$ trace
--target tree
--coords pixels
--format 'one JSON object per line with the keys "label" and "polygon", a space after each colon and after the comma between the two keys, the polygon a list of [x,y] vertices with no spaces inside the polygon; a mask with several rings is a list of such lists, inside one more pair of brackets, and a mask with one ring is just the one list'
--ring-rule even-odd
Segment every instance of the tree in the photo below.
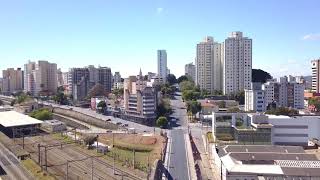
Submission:
{"label": "tree", "polygon": [[156,124],[157,126],[162,128],[167,126],[168,122],[167,118],[163,116],[162,116],[158,118],[156,122]]}
{"label": "tree", "polygon": [[103,85],[102,85],[98,83],[98,85],[97,83],[94,87],[93,86],[90,90],[87,96],[87,99],[91,99],[92,97],[103,96],[107,96],[107,93]]}
{"label": "tree", "polygon": [[160,102],[158,106],[157,105],[157,109],[156,111],[157,117],[165,116],[165,117],[169,116],[172,112],[172,110],[169,99],[165,98],[163,98]]}
{"label": "tree", "polygon": [[182,92],[186,90],[191,90],[195,89],[195,85],[193,81],[183,81],[179,84],[180,88],[180,89]]}
{"label": "tree", "polygon": [[177,80],[175,76],[176,75],[171,74],[168,74],[167,78],[167,82],[171,85],[175,84],[176,82],[177,84]]}
{"label": "tree", "polygon": [[311,98],[308,100],[308,104],[310,105],[314,105],[316,109],[317,113],[318,112],[320,111],[320,99],[318,98]]}
{"label": "tree", "polygon": [[196,100],[200,98],[201,97],[201,93],[193,90],[185,90],[182,92],[182,96],[183,100],[188,101],[192,100]]}
{"label": "tree", "polygon": [[268,110],[264,113],[269,114],[280,115],[293,116],[297,115],[300,113],[296,110],[291,108],[284,107],[280,107],[278,108],[273,108],[270,110]]}
{"label": "tree", "polygon": [[42,120],[48,120],[53,119],[53,117],[52,112],[45,108],[41,109],[40,109],[32,111],[29,115],[30,116],[36,119],[44,121]]}
{"label": "tree", "polygon": [[191,78],[185,75],[180,76],[177,80],[177,84],[178,82],[179,84],[184,81],[191,81]]}
{"label": "tree", "polygon": [[191,113],[193,116],[197,114],[197,113],[201,111],[201,103],[200,103],[195,100],[191,100],[193,101],[188,101],[187,104],[187,111]]}
{"label": "tree", "polygon": [[237,112],[241,112],[241,110],[237,107],[232,107],[228,109],[227,112],[236,113]]}
{"label": "tree", "polygon": [[57,89],[57,91],[54,97],[53,98],[54,101],[58,103],[63,105],[67,105],[69,103],[68,100],[67,96],[64,94],[64,88],[63,86],[59,86]]}
{"label": "tree", "polygon": [[235,93],[231,93],[230,96],[230,98],[235,100],[239,102],[240,105],[243,105],[245,102],[245,92],[243,91],[238,91],[238,92],[234,94]]}
{"label": "tree", "polygon": [[252,82],[259,82],[264,83],[268,80],[273,78],[272,77],[269,73],[264,71],[260,69],[252,69]]}
{"label": "tree", "polygon": [[168,96],[174,93],[175,90],[174,87],[167,83],[165,84],[160,87],[161,91],[162,94],[166,96]]}
{"label": "tree", "polygon": [[101,113],[104,112],[105,112],[105,107],[106,109],[107,105],[105,101],[100,101],[97,106],[98,108]]}
{"label": "tree", "polygon": [[226,102],[224,101],[218,101],[217,104],[219,107],[220,108],[226,108]]}
{"label": "tree", "polygon": [[98,136],[90,135],[86,136],[85,135],[84,141],[85,145],[89,146],[88,147],[88,149],[90,149],[94,142],[97,141]]}

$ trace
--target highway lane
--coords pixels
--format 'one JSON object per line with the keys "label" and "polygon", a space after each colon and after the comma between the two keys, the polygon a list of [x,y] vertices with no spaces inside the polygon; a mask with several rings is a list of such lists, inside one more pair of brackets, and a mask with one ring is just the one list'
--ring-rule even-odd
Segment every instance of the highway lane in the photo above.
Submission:
{"label": "highway lane", "polygon": [[187,134],[187,115],[184,103],[182,101],[181,96],[175,96],[175,98],[171,100],[171,106],[174,112],[171,116],[176,121],[170,124],[171,131],[170,129],[167,137],[171,140],[168,142],[170,142],[167,155],[169,156],[167,159],[167,165],[168,175],[167,179],[188,180],[190,179],[190,173],[188,163],[188,158],[187,154],[186,145],[185,134]]}

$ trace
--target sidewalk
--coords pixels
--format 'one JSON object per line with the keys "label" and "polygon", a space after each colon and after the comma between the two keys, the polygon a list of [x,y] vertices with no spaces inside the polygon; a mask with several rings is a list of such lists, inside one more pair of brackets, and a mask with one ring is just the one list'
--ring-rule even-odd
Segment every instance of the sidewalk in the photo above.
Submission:
{"label": "sidewalk", "polygon": [[206,150],[205,137],[202,133],[201,129],[192,129],[191,131],[194,142],[200,154],[201,160],[198,160],[199,166],[201,166],[201,177],[202,175],[203,179],[212,180],[216,180],[220,179],[219,172],[213,163],[213,161],[210,157],[209,151],[207,152]]}

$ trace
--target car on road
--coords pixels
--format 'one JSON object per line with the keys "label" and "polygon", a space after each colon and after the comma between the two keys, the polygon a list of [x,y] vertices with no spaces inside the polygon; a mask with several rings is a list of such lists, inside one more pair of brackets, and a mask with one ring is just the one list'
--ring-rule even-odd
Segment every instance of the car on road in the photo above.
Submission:
{"label": "car on road", "polygon": [[117,122],[116,125],[121,125],[122,123],[121,122]]}
{"label": "car on road", "polygon": [[107,119],[106,121],[111,121],[111,119]]}
{"label": "car on road", "polygon": [[112,130],[106,130],[107,133],[112,133]]}
{"label": "car on road", "polygon": [[124,127],[128,127],[130,125],[126,124],[123,124]]}
{"label": "car on road", "polygon": [[187,109],[184,107],[180,107],[180,109]]}

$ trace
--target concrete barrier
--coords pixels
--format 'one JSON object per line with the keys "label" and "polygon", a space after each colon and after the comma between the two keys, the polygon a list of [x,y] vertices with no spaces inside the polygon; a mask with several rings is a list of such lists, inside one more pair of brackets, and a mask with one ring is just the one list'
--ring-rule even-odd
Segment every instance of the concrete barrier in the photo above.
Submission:
{"label": "concrete barrier", "polygon": [[59,108],[60,107],[55,107],[50,110],[54,113],[57,114],[58,114],[72,118],[76,119],[77,120],[82,121],[88,124],[96,126],[101,128],[114,130],[118,129],[118,127],[117,125],[110,122],[104,121],[95,117],[90,116],[82,113],[67,109]]}
{"label": "concrete barrier", "polygon": [[68,126],[79,129],[88,129],[90,128],[82,124],[78,123],[73,120],[73,118],[70,118],[59,114],[53,113],[53,118],[63,122]]}

